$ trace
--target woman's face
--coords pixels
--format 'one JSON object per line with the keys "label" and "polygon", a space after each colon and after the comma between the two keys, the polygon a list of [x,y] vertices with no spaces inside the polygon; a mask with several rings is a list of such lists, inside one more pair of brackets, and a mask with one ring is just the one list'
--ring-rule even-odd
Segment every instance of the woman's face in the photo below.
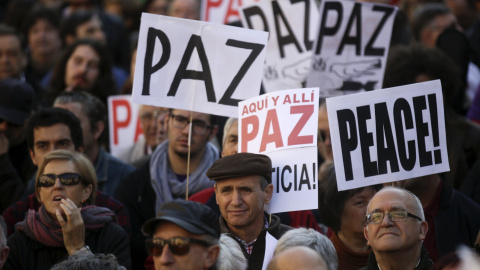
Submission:
{"label": "woman's face", "polygon": [[345,232],[354,233],[358,233],[363,238],[363,230],[366,224],[366,216],[367,206],[370,200],[373,196],[375,194],[375,190],[373,188],[365,187],[361,192],[357,193],[352,197],[346,200],[343,210],[341,214],[340,227],[340,231]]}
{"label": "woman's face", "polygon": [[[56,217],[56,209],[59,209],[63,215],[63,209],[60,207],[61,199],[65,199],[69,198],[80,208],[82,201],[87,200],[92,192],[92,186],[91,184],[86,187],[80,182],[76,185],[65,186],[61,184],[60,179],[57,178],[54,185],[50,187],[39,187],[39,195],[41,203],[45,206],[46,210],[51,216]],[[72,161],[62,160],[55,160],[49,162],[45,167],[43,174],[52,174],[59,175],[65,173],[78,173],[77,169]]]}

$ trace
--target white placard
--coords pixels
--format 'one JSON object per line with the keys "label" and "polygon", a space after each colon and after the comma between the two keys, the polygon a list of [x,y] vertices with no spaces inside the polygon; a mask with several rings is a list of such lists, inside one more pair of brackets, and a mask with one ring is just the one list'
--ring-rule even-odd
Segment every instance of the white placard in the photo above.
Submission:
{"label": "white placard", "polygon": [[247,28],[266,31],[270,33],[269,40],[267,46],[267,53],[262,82],[266,93],[280,90],[300,88],[304,86],[310,68],[313,54],[313,47],[317,32],[319,17],[319,12],[316,4],[314,0],[291,1],[283,0],[264,0],[250,5],[244,5],[240,10],[243,25]]}
{"label": "white placard", "polygon": [[311,69],[307,79],[307,87],[320,87],[320,97],[329,97],[369,90],[380,89],[382,85],[386,63],[392,33],[393,23],[398,8],[392,6],[354,1],[341,1],[323,0],[320,7],[320,20],[317,37],[314,47],[314,55]]}
{"label": "white placard", "polygon": [[344,190],[407,179],[442,172],[449,171],[442,91],[440,80],[427,82],[331,98],[327,98],[327,108],[338,189]]}
{"label": "white placard", "polygon": [[206,0],[201,2],[201,17],[200,15],[202,21],[211,22],[221,24],[227,24],[240,21],[239,9],[241,6],[249,4],[259,0]]}
{"label": "white placard", "polygon": [[237,115],[238,102],[258,95],[260,91],[262,69],[265,57],[265,49],[268,33],[260,31],[151,14],[143,13],[138,44],[136,66],[133,87],[133,102],[162,107],[188,110],[205,113],[233,117]]}
{"label": "white placard", "polygon": [[120,154],[128,150],[139,138],[143,137],[143,131],[141,127],[138,114],[139,108],[139,104],[132,103],[130,95],[121,95],[117,96],[112,96],[108,97],[108,109],[109,127],[110,149],[110,153],[114,156],[119,157]]}
{"label": "white placard", "polygon": [[244,101],[239,103],[239,137],[238,146],[239,152],[246,152],[267,154],[271,159],[273,168],[272,181],[274,188],[272,200],[267,209],[268,212],[273,213],[314,209],[318,207],[317,174],[318,167],[317,158],[318,97],[318,88],[306,88],[302,89],[287,90],[270,93]]}

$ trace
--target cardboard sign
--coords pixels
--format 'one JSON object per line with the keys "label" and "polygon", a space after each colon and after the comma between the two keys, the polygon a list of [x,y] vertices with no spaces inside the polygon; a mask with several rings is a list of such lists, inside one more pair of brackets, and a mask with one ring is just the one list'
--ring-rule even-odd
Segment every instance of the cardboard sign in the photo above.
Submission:
{"label": "cardboard sign", "polygon": [[130,95],[121,95],[117,96],[112,96],[108,97],[108,109],[109,127],[110,149],[110,153],[114,156],[119,157],[120,154],[128,150],[139,138],[143,137],[143,131],[141,127],[138,114],[139,108],[139,104],[132,103]]}
{"label": "cardboard sign", "polygon": [[343,190],[407,179],[442,172],[449,171],[442,92],[440,80],[427,82],[326,99],[338,189]]}
{"label": "cardboard sign", "polygon": [[254,30],[176,18],[143,13],[139,37],[136,66],[133,87],[133,102],[155,106],[189,110],[205,113],[233,117],[237,115],[238,101],[259,95],[261,81],[261,72],[265,56],[265,49],[268,33]]}
{"label": "cardboard sign", "polygon": [[239,152],[246,152],[267,154],[271,159],[273,168],[272,181],[274,188],[272,200],[267,210],[271,213],[312,209],[318,208],[317,173],[318,168],[317,157],[318,95],[318,88],[307,88],[303,89],[288,90],[271,93],[240,102],[238,119],[239,131]]}
{"label": "cardboard sign", "polygon": [[239,9],[241,6],[250,4],[259,0],[206,0],[201,2],[201,17],[200,15],[202,21],[211,22],[221,24],[227,24],[240,21]]}
{"label": "cardboard sign", "polygon": [[314,55],[311,69],[307,79],[307,87],[321,87],[320,97],[330,97],[362,91],[368,91],[381,88],[383,80],[394,20],[397,8],[392,6],[353,1],[336,1],[326,0],[321,2],[320,13],[321,17],[316,41],[314,47]]}
{"label": "cardboard sign", "polygon": [[301,0],[297,1],[275,0],[264,0],[248,6],[244,5],[241,9],[242,24],[250,29],[263,30],[270,33],[267,49],[266,60],[262,82],[266,92],[271,92],[280,90],[300,88],[304,85],[310,68],[313,54],[313,45],[315,40],[319,18],[319,14],[315,0]]}

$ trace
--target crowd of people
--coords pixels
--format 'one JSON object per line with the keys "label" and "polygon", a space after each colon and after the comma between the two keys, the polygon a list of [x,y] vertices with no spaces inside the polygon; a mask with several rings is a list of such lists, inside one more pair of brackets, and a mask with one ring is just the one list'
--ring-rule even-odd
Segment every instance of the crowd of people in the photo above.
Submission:
{"label": "crowd of people", "polygon": [[[274,269],[461,269],[480,269],[480,215],[480,0],[376,0],[366,1],[398,6],[383,85],[386,88],[439,79],[442,85],[449,166],[448,172],[343,191],[338,191],[326,102],[321,99],[318,112],[318,209],[270,214],[265,209],[273,197],[272,162],[266,154],[238,153],[238,120],[185,110],[141,105],[138,113],[143,137],[118,157],[109,154],[107,104],[108,96],[132,93],[136,48],[141,12],[200,20],[201,0],[0,0],[0,213],[0,269]],[[469,247],[468,252],[458,252],[461,246]]]}

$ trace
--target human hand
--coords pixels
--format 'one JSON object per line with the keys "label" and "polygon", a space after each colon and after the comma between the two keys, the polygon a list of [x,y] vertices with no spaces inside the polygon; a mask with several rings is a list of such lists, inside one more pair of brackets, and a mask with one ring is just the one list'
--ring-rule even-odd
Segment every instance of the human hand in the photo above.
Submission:
{"label": "human hand", "polygon": [[66,222],[61,213],[59,209],[56,210],[56,215],[59,222],[62,228],[65,246],[70,256],[85,246],[85,228],[82,216],[81,215],[81,209],[76,206],[73,201],[67,198],[66,200],[62,198],[60,206],[63,210],[66,218]]}

